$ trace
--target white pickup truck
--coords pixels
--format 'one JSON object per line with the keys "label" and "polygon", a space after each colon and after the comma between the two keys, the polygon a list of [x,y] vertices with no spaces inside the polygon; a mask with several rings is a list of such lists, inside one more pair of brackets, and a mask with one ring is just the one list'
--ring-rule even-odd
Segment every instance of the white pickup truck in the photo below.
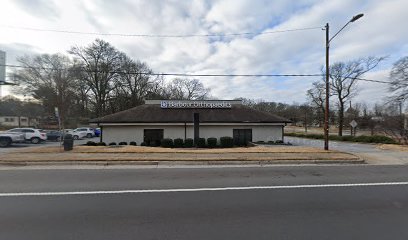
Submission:
{"label": "white pickup truck", "polygon": [[14,143],[24,142],[25,140],[25,134],[23,133],[4,132],[3,132],[0,132],[0,147],[7,147]]}

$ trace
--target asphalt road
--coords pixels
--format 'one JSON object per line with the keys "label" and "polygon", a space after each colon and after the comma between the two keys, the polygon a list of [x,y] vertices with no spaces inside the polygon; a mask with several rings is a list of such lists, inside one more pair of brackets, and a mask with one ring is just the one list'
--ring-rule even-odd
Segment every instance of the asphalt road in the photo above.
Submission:
{"label": "asphalt road", "polygon": [[408,230],[406,226],[408,218],[408,166],[361,166],[288,166],[220,168],[154,168],[136,169],[132,168],[58,169],[0,169],[0,239],[206,239],[408,239]]}

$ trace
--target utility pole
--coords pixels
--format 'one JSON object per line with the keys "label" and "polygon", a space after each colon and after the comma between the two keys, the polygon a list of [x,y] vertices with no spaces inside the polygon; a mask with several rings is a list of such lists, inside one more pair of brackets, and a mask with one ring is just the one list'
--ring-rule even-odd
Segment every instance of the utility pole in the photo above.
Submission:
{"label": "utility pole", "polygon": [[326,23],[325,29],[326,31],[326,74],[325,85],[326,90],[325,95],[325,111],[324,130],[324,150],[328,150],[329,148],[329,23]]}

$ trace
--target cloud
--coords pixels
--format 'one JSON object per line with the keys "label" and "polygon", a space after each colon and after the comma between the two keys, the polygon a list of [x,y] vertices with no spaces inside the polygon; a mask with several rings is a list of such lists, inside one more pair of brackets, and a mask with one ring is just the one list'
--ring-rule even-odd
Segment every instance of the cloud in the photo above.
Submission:
{"label": "cloud", "polygon": [[40,18],[45,18],[54,19],[60,16],[60,13],[53,1],[49,0],[14,0],[13,2],[22,9],[30,14]]}
{"label": "cloud", "polygon": [[[102,38],[133,58],[144,61],[156,72],[170,72],[198,74],[299,74],[320,73],[320,68],[325,64],[325,32],[321,29],[328,21],[331,37],[338,30],[355,14],[362,12],[366,15],[342,31],[330,45],[330,62],[347,61],[366,56],[390,56],[371,74],[364,77],[383,80],[395,60],[408,54],[408,29],[400,26],[406,19],[405,9],[408,9],[408,2],[404,0],[364,0],[360,1],[348,0],[302,0],[296,1],[278,0],[274,1],[262,0],[194,0],[190,1],[164,0],[139,1],[125,0],[110,1],[106,0],[62,1],[29,0],[6,1],[4,16],[0,16],[0,21],[8,22],[12,21],[24,26],[28,23],[30,27],[104,33],[148,34],[171,35],[251,32],[268,32],[313,27],[318,27],[311,30],[228,37],[214,37],[168,38],[101,36],[34,32],[4,29],[0,44],[22,44],[7,50],[9,56],[32,52],[23,45],[35,46],[35,51],[45,53],[65,52],[73,45],[86,46],[97,37]],[[306,91],[319,77],[271,77],[265,78],[224,77],[220,78],[202,77],[201,81],[212,90],[212,95],[218,98],[230,98],[243,97],[291,103],[306,101]],[[383,85],[371,83],[359,83],[361,90],[355,101],[374,102],[388,94]]]}

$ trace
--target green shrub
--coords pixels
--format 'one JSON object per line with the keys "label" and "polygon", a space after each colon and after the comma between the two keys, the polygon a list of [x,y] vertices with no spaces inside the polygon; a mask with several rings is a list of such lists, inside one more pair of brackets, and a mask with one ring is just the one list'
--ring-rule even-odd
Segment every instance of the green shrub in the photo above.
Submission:
{"label": "green shrub", "polygon": [[233,138],[228,136],[225,136],[220,138],[220,143],[221,147],[226,148],[234,147],[233,146]]}
{"label": "green shrub", "polygon": [[373,136],[371,136],[371,142],[376,143],[395,144],[397,142],[393,139],[386,136],[376,135]]}
{"label": "green shrub", "polygon": [[143,142],[139,145],[142,146],[147,146],[146,142]]}
{"label": "green shrub", "polygon": [[112,142],[108,144],[110,145],[108,146],[112,146],[117,145],[116,142]]}
{"label": "green shrub", "polygon": [[353,141],[354,137],[355,136],[351,136],[350,135],[346,136],[342,136],[341,138],[341,141]]}
{"label": "green shrub", "polygon": [[106,143],[104,142],[99,142],[95,144],[98,146],[106,146]]}
{"label": "green shrub", "polygon": [[206,147],[206,143],[205,138],[199,138],[196,144],[195,145],[200,148],[205,148]]}
{"label": "green shrub", "polygon": [[365,136],[364,135],[360,136],[354,137],[354,141],[357,142],[364,142],[369,143],[371,139],[370,136]]}
{"label": "green shrub", "polygon": [[275,144],[275,141],[271,141],[271,140],[266,143],[270,144]]}
{"label": "green shrub", "polygon": [[264,141],[257,141],[256,143],[260,144],[264,144],[266,142]]}
{"label": "green shrub", "polygon": [[183,139],[179,138],[175,139],[174,140],[174,147],[177,148],[182,148],[184,143]]}
{"label": "green shrub", "polygon": [[211,137],[209,138],[207,138],[207,144],[209,148],[216,148],[217,146],[217,138]]}
{"label": "green shrub", "polygon": [[88,146],[97,146],[95,142],[93,141],[89,141],[85,144]]}
{"label": "green shrub", "polygon": [[119,145],[127,145],[127,142],[119,142],[118,146]]}
{"label": "green shrub", "polygon": [[276,140],[275,143],[278,144],[282,144],[285,143],[281,140]]}
{"label": "green shrub", "polygon": [[194,145],[194,140],[191,138],[187,138],[185,141],[184,147],[185,146],[187,148],[192,148]]}
{"label": "green shrub", "polygon": [[163,140],[162,138],[161,145],[162,147],[169,148],[173,147],[173,140],[169,138],[164,138]]}
{"label": "green shrub", "polygon": [[137,146],[137,143],[135,141],[131,141],[129,144],[129,145],[136,146]]}

